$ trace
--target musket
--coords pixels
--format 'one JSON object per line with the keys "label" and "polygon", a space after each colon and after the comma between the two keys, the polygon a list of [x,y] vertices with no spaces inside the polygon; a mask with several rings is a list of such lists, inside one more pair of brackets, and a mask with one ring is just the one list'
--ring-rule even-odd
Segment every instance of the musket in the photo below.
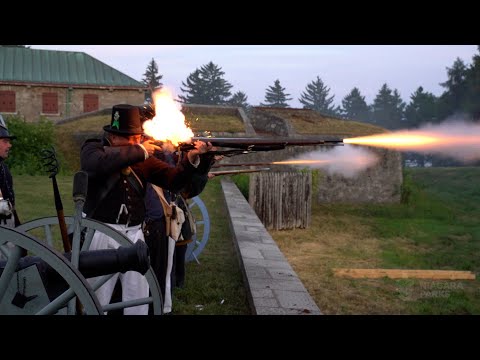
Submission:
{"label": "musket", "polygon": [[[192,137],[190,142],[180,142],[177,147],[180,151],[188,151],[195,148],[194,143],[196,141],[210,142],[215,147],[222,147],[229,148],[229,150],[221,150],[209,151],[209,154],[228,156],[260,151],[267,151],[280,150],[284,149],[288,146],[334,146],[343,145],[343,139],[333,139],[303,138],[267,137],[260,138],[258,137],[228,137],[224,138],[208,137]],[[163,141],[155,141],[154,144],[159,146],[163,145]]]}
{"label": "musket", "polygon": [[275,165],[275,163],[273,162],[265,162],[261,163],[259,162],[257,163],[237,163],[225,164],[217,163],[213,165],[212,166],[211,168],[232,167],[237,167],[256,166],[260,166]]}
{"label": "musket", "polygon": [[256,169],[240,170],[220,171],[212,171],[208,173],[216,176],[223,175],[233,175],[243,173],[251,173],[256,172],[267,171],[271,169],[269,168],[259,168],[261,169]]}
{"label": "musket", "polygon": [[52,146],[51,149],[43,149],[41,152],[42,159],[47,170],[50,174],[49,176],[52,180],[54,195],[55,206],[57,213],[57,217],[59,221],[59,225],[62,238],[63,248],[65,252],[71,252],[71,247],[70,242],[68,236],[67,228],[64,215],[63,206],[56,178],[59,168],[59,164],[58,160],[56,156],[55,150]]}

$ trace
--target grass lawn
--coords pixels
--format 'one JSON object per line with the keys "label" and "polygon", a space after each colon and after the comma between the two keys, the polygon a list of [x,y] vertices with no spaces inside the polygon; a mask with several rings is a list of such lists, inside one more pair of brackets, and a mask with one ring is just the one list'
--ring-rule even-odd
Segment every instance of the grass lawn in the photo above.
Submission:
{"label": "grass lawn", "polygon": [[195,261],[187,263],[185,287],[174,291],[174,314],[244,315],[251,314],[248,305],[246,292],[243,283],[238,260],[236,256],[229,227],[226,207],[221,189],[220,178],[218,177],[209,181],[205,189],[200,196],[208,209],[211,227],[210,237],[207,244],[199,257],[200,265]]}
{"label": "grass lawn", "polygon": [[272,235],[323,312],[327,314],[480,314],[480,287],[479,280],[451,281],[436,280],[350,279],[334,277],[332,268],[379,268],[445,270],[466,270],[480,273],[480,192],[476,181],[480,175],[480,168],[430,168],[426,169],[411,169],[406,172],[406,188],[409,192],[407,203],[392,205],[351,205],[329,204],[313,206],[311,228],[288,231],[271,231]]}

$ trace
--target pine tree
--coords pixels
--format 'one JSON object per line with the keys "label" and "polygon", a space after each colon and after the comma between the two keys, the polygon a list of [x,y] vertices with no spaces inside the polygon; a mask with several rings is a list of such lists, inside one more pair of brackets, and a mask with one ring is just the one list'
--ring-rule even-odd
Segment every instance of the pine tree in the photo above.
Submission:
{"label": "pine tree", "polygon": [[298,100],[302,104],[304,109],[311,109],[319,112],[326,115],[337,115],[336,109],[333,103],[334,95],[329,98],[330,87],[329,89],[317,75],[316,80],[307,85],[304,92],[303,92]]}
{"label": "pine tree", "polygon": [[230,90],[233,86],[227,81],[223,77],[225,73],[216,65],[212,62],[209,63],[201,67],[200,72],[202,77],[206,83],[206,94],[207,104],[216,105],[222,105],[227,102],[227,98],[231,96]]}
{"label": "pine tree", "polygon": [[206,82],[202,78],[200,74],[200,70],[197,69],[187,77],[186,82],[181,82],[184,88],[180,88],[182,92],[186,94],[185,96],[179,94],[179,99],[183,102],[189,104],[206,104]]}
{"label": "pine tree", "polygon": [[397,129],[402,127],[403,115],[405,104],[402,100],[397,90],[392,91],[387,84],[384,84],[377,95],[372,106],[372,116],[373,122],[388,129]]}
{"label": "pine tree", "polygon": [[143,75],[145,76],[142,80],[145,85],[147,85],[148,89],[147,93],[145,95],[146,98],[152,98],[152,93],[157,89],[162,87],[164,85],[159,81],[162,79],[163,75],[157,75],[158,73],[158,66],[153,58],[152,59],[151,61],[148,65],[146,71]]}
{"label": "pine tree", "polygon": [[261,106],[265,106],[278,107],[285,108],[290,106],[285,102],[292,100],[292,98],[287,98],[290,94],[285,94],[285,88],[281,87],[279,79],[274,81],[274,86],[270,86],[266,89],[265,100],[265,104],[261,104]]}
{"label": "pine tree", "polygon": [[447,74],[448,78],[446,82],[439,84],[447,90],[441,95],[439,103],[439,116],[443,119],[448,117],[456,113],[461,114],[465,113],[463,106],[466,102],[467,88],[467,67],[461,58],[457,58],[451,68],[447,68]]}
{"label": "pine tree", "polygon": [[223,77],[225,73],[216,65],[212,62],[210,62],[189,75],[186,82],[182,82],[183,88],[180,90],[186,94],[178,96],[183,102],[193,104],[218,105],[223,105],[227,103],[227,98],[231,96],[230,90],[233,86],[227,81]]}
{"label": "pine tree", "polygon": [[428,92],[424,92],[423,87],[420,86],[411,96],[411,100],[409,104],[405,107],[405,118],[407,122],[407,126],[416,128],[423,124],[427,123],[431,123],[438,122],[437,107],[437,98],[433,94]]}
{"label": "pine tree", "polygon": [[247,101],[248,98],[245,93],[241,91],[237,91],[237,92],[233,94],[231,98],[228,100],[228,104],[232,106],[240,107],[244,108],[248,108],[249,106],[248,102]]}
{"label": "pine tree", "polygon": [[365,101],[365,97],[361,95],[359,88],[354,87],[348,95],[346,95],[342,101],[341,113],[344,118],[352,120],[357,120],[365,122],[369,122],[371,117],[369,107]]}
{"label": "pine tree", "polygon": [[[474,120],[480,120],[480,54],[476,54],[474,55],[472,63],[467,72],[466,78],[467,86],[467,93],[466,100],[465,109]],[[480,46],[478,46],[478,51],[480,52]]]}

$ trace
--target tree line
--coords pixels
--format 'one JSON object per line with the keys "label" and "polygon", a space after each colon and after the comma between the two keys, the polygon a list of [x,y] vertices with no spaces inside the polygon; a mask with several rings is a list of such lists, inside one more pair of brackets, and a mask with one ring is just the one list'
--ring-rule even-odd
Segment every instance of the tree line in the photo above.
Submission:
{"label": "tree line", "polygon": [[[479,54],[475,54],[469,66],[462,59],[457,58],[451,67],[447,67],[447,80],[440,84],[444,89],[443,93],[437,97],[420,86],[410,95],[410,100],[407,104],[401,97],[399,91],[384,83],[371,104],[367,104],[359,88],[355,87],[341,100],[341,106],[335,106],[334,101],[335,95],[331,94],[330,88],[318,76],[307,85],[298,99],[304,109],[311,109],[328,116],[338,117],[344,119],[371,123],[391,130],[403,128],[416,128],[427,123],[438,123],[449,117],[456,116],[466,119],[480,119],[480,46],[478,46]],[[186,80],[182,81],[180,101],[187,104],[224,105],[243,107],[248,110],[251,106],[248,102],[248,98],[245,92],[241,91],[232,92],[233,85],[225,78],[225,74],[221,67],[213,63],[209,62],[189,74]],[[264,101],[260,106],[288,108],[292,97],[281,84],[279,79],[275,79],[274,84],[266,89]],[[163,86],[156,61],[152,59],[148,65],[142,81],[150,88],[146,96],[150,96],[153,91]]]}

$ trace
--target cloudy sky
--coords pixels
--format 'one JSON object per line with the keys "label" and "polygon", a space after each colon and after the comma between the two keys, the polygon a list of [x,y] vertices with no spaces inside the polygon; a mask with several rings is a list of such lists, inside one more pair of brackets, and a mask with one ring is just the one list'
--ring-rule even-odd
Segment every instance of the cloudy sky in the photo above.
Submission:
{"label": "cloudy sky", "polygon": [[180,89],[182,81],[186,80],[190,73],[211,61],[225,72],[224,78],[233,85],[232,92],[243,91],[248,97],[248,102],[252,105],[257,105],[265,100],[265,90],[278,79],[285,92],[293,98],[289,103],[291,107],[301,107],[298,99],[308,84],[315,80],[317,76],[328,86],[336,104],[341,106],[341,100],[355,87],[359,88],[368,104],[372,103],[381,86],[385,83],[392,89],[398,89],[403,100],[408,103],[413,92],[420,86],[438,96],[444,91],[439,84],[447,80],[447,67],[451,67],[456,58],[462,59],[466,64],[470,64],[477,51],[477,45],[30,45],[34,49],[64,50],[84,52],[135,79],[141,81],[149,62],[153,59],[158,65],[163,84],[168,87],[176,94],[182,94]]}

